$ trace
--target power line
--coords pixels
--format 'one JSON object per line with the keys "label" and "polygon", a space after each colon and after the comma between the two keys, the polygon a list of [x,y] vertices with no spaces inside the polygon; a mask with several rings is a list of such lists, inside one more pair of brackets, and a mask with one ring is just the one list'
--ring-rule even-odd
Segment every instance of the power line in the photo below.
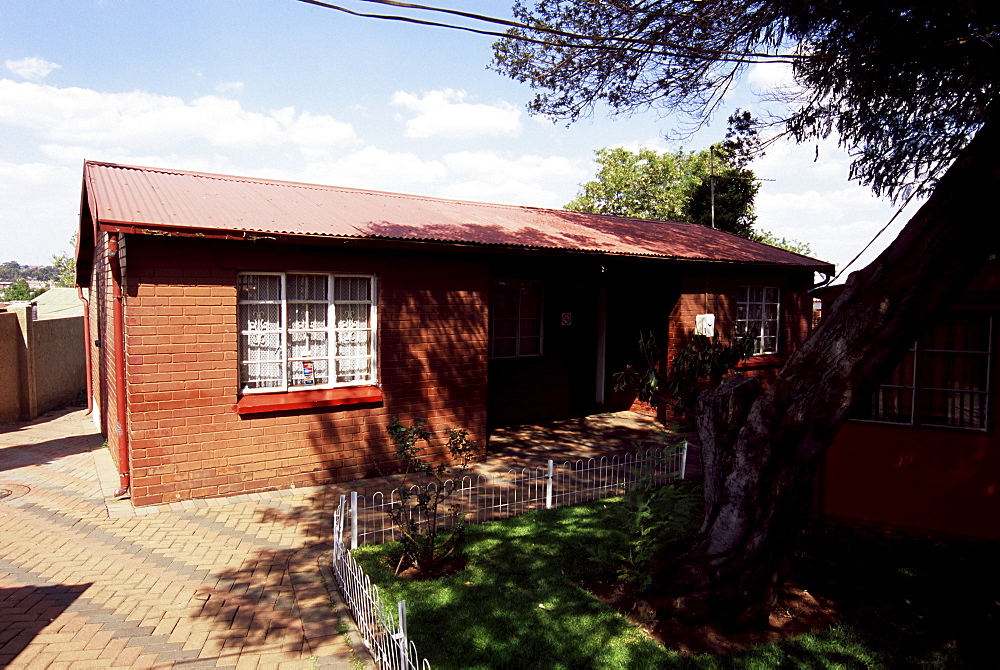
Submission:
{"label": "power line", "polygon": [[882,233],[886,231],[912,200],[916,195],[919,189],[914,189],[911,193],[890,219],[871,239],[858,254],[841,269],[833,279],[827,283],[832,283],[841,277],[841,276],[854,262],[858,260],[863,253],[871,246]]}
{"label": "power line", "polygon": [[[590,35],[569,32],[543,26],[534,26],[514,21],[464,11],[400,2],[393,0],[356,0],[358,1],[420,11],[440,13],[507,27],[508,31],[500,32],[399,15],[373,14],[353,10],[343,6],[321,0],[297,0],[300,2],[362,18],[396,21],[463,31],[482,35],[531,43],[544,46],[613,51],[626,51],[648,55],[650,46],[659,50],[659,55],[687,58],[698,56],[707,56],[719,61],[746,64],[780,63],[791,64],[798,60],[817,58],[808,54],[774,54],[763,52],[740,52],[705,48],[684,44],[646,40],[635,37]],[[518,30],[545,34],[570,40],[565,42],[536,38],[521,34]]]}

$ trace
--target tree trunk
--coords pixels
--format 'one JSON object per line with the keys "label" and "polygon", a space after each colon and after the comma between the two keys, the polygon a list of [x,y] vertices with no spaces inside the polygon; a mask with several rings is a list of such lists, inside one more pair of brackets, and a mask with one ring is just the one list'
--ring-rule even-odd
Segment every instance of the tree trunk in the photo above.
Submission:
{"label": "tree trunk", "polygon": [[1000,123],[994,113],[937,184],[934,192],[887,250],[868,266],[854,274],[822,324],[784,366],[774,384],[761,392],[754,381],[734,378],[700,397],[698,424],[704,459],[705,518],[693,547],[676,570],[659,570],[653,586],[658,607],[693,620],[746,624],[763,622],[773,607],[796,538],[810,512],[815,477],[824,453],[847,418],[854,400],[868,397],[937,313],[955,299],[997,247],[999,223],[993,199],[1000,191]]}

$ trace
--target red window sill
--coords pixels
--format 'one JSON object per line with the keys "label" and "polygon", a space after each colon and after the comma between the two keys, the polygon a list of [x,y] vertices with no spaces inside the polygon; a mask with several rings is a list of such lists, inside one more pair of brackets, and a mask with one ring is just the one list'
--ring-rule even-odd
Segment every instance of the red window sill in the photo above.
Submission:
{"label": "red window sill", "polygon": [[765,354],[751,357],[735,365],[737,369],[748,369],[764,367],[771,367],[783,365],[785,361],[785,357],[777,354]]}
{"label": "red window sill", "polygon": [[242,396],[236,404],[236,410],[239,415],[270,412],[367,404],[381,402],[383,398],[381,388],[374,386],[362,386],[278,393],[250,394]]}

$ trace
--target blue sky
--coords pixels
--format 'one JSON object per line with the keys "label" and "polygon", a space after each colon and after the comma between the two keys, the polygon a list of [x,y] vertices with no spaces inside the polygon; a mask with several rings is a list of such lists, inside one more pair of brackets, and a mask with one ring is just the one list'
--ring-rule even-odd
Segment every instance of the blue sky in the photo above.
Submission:
{"label": "blue sky", "polygon": [[[533,91],[490,70],[491,38],[454,31],[353,17],[290,0],[0,0],[0,205],[0,261],[46,264],[53,254],[70,251],[68,240],[77,225],[82,163],[85,159],[331,184],[453,198],[549,207],[562,207],[594,173],[593,151],[603,146],[699,149],[724,137],[726,116],[736,107],[756,109],[754,93],[788,80],[779,66],[756,66],[709,126],[681,143],[663,138],[683,128],[681,120],[654,110],[611,118],[603,111],[570,126],[525,113]],[[842,266],[889,220],[895,208],[847,180],[848,158],[831,140],[818,147],[779,144],[753,166],[764,182],[757,201],[758,227],[811,244],[815,256]],[[510,0],[439,3],[499,17],[509,17]],[[862,260],[869,259],[895,236],[904,221],[901,217]],[[349,0],[342,4],[363,12],[388,13],[388,8]]]}

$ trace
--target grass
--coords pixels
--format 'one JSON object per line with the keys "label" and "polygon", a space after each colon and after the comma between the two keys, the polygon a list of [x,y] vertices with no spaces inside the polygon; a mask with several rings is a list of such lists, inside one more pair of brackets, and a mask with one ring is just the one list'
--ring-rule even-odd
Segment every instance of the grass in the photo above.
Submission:
{"label": "grass", "polygon": [[620,518],[619,501],[613,500],[533,513],[513,519],[468,528],[467,569],[448,577],[427,581],[403,580],[392,575],[394,545],[359,548],[354,554],[390,604],[406,599],[410,638],[434,668],[885,668],[908,667],[938,668],[989,667],[1000,619],[999,549],[994,545],[894,537],[842,529],[821,528],[808,532],[797,559],[799,585],[840,603],[845,622],[823,631],[729,655],[682,655],[662,647],[579,586],[608,568],[591,559],[595,546],[616,541],[613,529]]}

